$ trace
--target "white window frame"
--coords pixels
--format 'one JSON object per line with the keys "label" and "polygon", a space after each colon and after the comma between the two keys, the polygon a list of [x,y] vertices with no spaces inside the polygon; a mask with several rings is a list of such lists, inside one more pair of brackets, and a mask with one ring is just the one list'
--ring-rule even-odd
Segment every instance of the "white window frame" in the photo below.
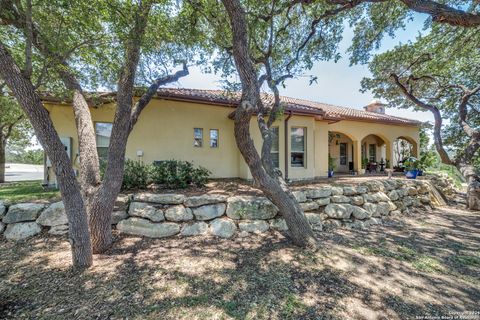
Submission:
{"label": "white window frame", "polygon": [[[204,139],[203,136],[203,128],[195,127],[193,130],[193,136],[194,140],[193,145],[195,148],[202,148],[203,146]],[[200,145],[197,144],[197,140],[198,138],[196,136],[196,130],[200,130],[201,134],[201,138],[199,138],[200,140]]]}
{"label": "white window frame", "polygon": [[[307,127],[295,126],[294,128],[293,125],[290,129],[290,166],[293,168],[307,168],[307,158],[306,160],[307,154]],[[297,151],[293,150],[292,143],[292,139],[293,135],[292,134],[292,130],[302,129],[303,131],[303,151]],[[295,153],[302,153],[303,155],[303,165],[294,165],[292,162],[292,154]]]}
{"label": "white window frame", "polygon": [[[219,129],[209,129],[209,142],[210,148],[219,148]],[[217,133],[216,141],[216,145],[214,146],[212,146],[212,140],[213,142],[212,135],[212,131],[216,131]]]}

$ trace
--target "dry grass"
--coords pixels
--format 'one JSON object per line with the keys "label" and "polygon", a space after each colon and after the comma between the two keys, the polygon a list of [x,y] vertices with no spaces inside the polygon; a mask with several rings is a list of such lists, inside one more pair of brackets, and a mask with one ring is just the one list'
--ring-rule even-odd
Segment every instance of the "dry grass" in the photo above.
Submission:
{"label": "dry grass", "polygon": [[426,315],[446,315],[450,313],[477,310],[480,299],[480,232],[478,214],[452,208],[391,221],[385,226],[378,226],[367,231],[352,231],[342,230],[318,234],[323,248],[314,253],[295,248],[282,235],[257,236],[242,240],[221,240],[208,238],[155,240],[117,236],[115,245],[107,254],[96,256],[95,266],[84,273],[75,273],[69,267],[70,259],[69,246],[65,239],[39,236],[24,243],[17,244],[0,241],[0,318],[31,319],[294,319],[410,319]]}

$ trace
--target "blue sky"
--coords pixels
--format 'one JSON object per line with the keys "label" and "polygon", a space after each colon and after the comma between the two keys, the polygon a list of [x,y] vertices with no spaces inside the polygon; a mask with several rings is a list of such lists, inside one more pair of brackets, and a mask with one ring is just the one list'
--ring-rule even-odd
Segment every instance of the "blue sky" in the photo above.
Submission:
{"label": "blue sky", "polygon": [[[342,58],[336,63],[332,61],[324,62],[316,62],[312,70],[307,71],[304,77],[287,80],[285,89],[281,88],[281,95],[350,107],[359,109],[366,105],[374,98],[371,92],[362,93],[359,91],[361,78],[369,76],[368,65],[360,65],[350,66],[348,58],[345,52],[349,45],[353,36],[353,32],[351,28],[347,27],[344,32],[343,40],[340,45],[340,50],[342,53]],[[200,68],[190,68],[190,75],[180,80],[176,86],[182,88],[211,89],[221,89],[220,76],[213,74],[205,74],[200,71]],[[417,14],[414,19],[407,26],[406,30],[398,30],[394,39],[387,36],[382,42],[381,48],[377,52],[382,52],[392,48],[399,43],[404,43],[415,38],[418,33],[422,31],[423,23],[428,16]],[[433,121],[433,116],[428,112],[415,112],[403,109],[392,109],[387,109],[387,113],[390,114],[425,121]],[[309,75],[313,75],[318,77],[317,83],[309,85]]]}

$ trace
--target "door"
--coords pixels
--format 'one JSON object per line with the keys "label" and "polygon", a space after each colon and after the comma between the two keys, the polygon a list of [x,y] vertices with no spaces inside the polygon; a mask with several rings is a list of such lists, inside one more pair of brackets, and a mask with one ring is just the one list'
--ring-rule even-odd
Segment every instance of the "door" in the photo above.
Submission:
{"label": "door", "polygon": [[347,149],[348,151],[347,145],[348,147],[347,143],[340,143],[339,148],[340,148],[339,157],[339,166],[338,171],[343,172],[348,172],[348,154]]}

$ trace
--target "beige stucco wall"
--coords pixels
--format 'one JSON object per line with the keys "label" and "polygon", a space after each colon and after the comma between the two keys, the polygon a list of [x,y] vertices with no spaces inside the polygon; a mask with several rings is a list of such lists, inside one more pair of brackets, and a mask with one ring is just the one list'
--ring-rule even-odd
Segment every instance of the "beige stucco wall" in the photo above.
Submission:
{"label": "beige stucco wall", "polygon": [[[126,154],[127,158],[142,160],[146,163],[151,163],[156,160],[167,160],[171,159],[191,161],[210,170],[213,178],[229,178],[238,177],[251,180],[251,174],[236,145],[234,137],[233,121],[227,117],[232,112],[232,108],[188,102],[155,99],[145,108],[128,140]],[[355,148],[367,135],[375,134],[386,142],[386,158],[393,159],[392,150],[388,145],[400,136],[408,138],[415,142],[419,139],[417,127],[388,125],[355,121],[342,121],[331,124],[325,121],[317,121],[314,117],[294,115],[288,120],[288,150],[290,150],[290,130],[294,127],[306,127],[306,166],[301,168],[290,166],[290,152],[287,157],[289,166],[288,175],[290,179],[309,179],[326,176],[328,169],[328,131],[342,132],[342,139],[348,142],[349,162],[352,158],[351,151],[354,146],[355,169],[360,163],[360,148]],[[48,110],[60,137],[72,137],[72,161],[76,162],[76,155],[78,151],[78,140],[71,106],[63,105],[47,105]],[[114,105],[110,104],[91,109],[93,122],[112,122],[114,115]],[[279,160],[280,170],[285,174],[285,131],[284,122],[286,115],[273,124],[279,127]],[[251,132],[256,148],[260,151],[262,141],[256,118],[251,119]],[[203,147],[197,148],[193,146],[193,128],[203,128]],[[219,148],[209,148],[209,129],[219,129]],[[143,157],[137,157],[137,151],[143,151]],[[335,147],[331,154],[338,159]],[[377,157],[380,158],[381,150],[377,149]],[[50,173],[51,183],[54,176]]]}

